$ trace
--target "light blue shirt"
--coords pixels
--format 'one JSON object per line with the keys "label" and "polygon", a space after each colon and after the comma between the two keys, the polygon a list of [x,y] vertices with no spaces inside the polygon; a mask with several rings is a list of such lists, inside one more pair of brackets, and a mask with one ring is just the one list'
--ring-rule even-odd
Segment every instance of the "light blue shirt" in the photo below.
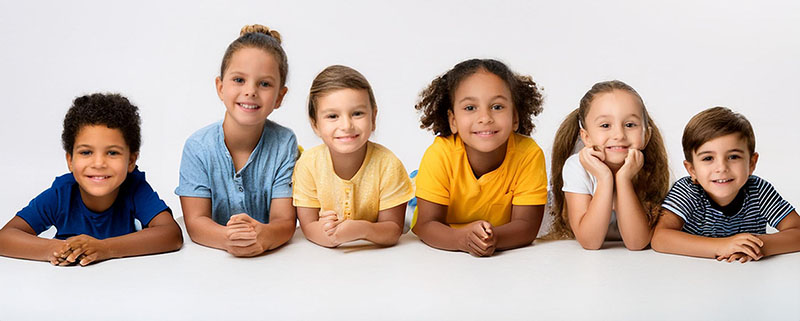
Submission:
{"label": "light blue shirt", "polygon": [[212,220],[224,226],[232,215],[244,213],[263,223],[269,223],[270,202],[274,198],[292,198],[291,179],[298,151],[296,138],[292,130],[266,119],[261,138],[244,166],[236,173],[232,158],[224,142],[224,134],[221,121],[202,128],[189,137],[184,146],[180,169],[179,185],[174,192],[180,196],[210,198],[212,205]]}

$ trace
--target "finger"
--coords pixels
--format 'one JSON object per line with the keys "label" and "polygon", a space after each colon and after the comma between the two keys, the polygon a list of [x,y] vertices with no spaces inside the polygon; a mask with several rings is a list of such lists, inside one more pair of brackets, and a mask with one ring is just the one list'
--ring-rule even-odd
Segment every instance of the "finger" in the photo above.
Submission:
{"label": "finger", "polygon": [[468,242],[468,249],[470,250],[469,253],[474,256],[478,257],[483,256],[484,251],[480,249],[477,245],[471,242]]}
{"label": "finger", "polygon": [[81,259],[79,263],[81,266],[85,266],[92,263],[96,258],[96,254],[92,255],[86,256],[82,259]]}
{"label": "finger", "polygon": [[739,245],[735,251],[737,252],[741,252],[755,259],[756,258],[758,257],[758,253],[757,255],[753,250],[753,249],[748,246],[743,245]]}
{"label": "finger", "polygon": [[237,239],[235,240],[229,240],[228,242],[229,246],[234,247],[246,247],[254,245],[258,241],[255,239]]}
{"label": "finger", "polygon": [[473,234],[472,234],[469,239],[470,243],[474,244],[484,252],[488,249],[490,245],[483,241],[483,240],[480,236]]}
{"label": "finger", "polygon": [[485,239],[487,239],[491,236],[492,232],[491,233],[492,226],[490,223],[486,222],[482,222],[481,225],[483,231],[485,236]]}
{"label": "finger", "polygon": [[756,244],[759,248],[762,247],[763,247],[763,241],[755,235],[749,234],[747,235],[747,239]]}
{"label": "finger", "polygon": [[257,233],[253,231],[248,231],[244,232],[239,232],[229,235],[228,239],[233,241],[234,240],[253,240],[257,239]]}
{"label": "finger", "polygon": [[756,255],[760,255],[761,249],[758,245],[759,244],[749,239],[747,239],[742,244],[742,245],[751,248]]}
{"label": "finger", "polygon": [[78,257],[83,254],[86,250],[86,249],[82,247],[80,248],[72,251],[72,253],[65,259],[70,262],[75,262]]}

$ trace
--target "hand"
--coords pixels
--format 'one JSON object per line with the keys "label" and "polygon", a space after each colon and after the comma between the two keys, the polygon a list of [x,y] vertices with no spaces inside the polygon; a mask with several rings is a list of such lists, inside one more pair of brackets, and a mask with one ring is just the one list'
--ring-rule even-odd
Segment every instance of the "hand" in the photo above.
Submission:
{"label": "hand", "polygon": [[71,254],[72,254],[72,250],[67,242],[62,240],[57,240],[53,239],[53,245],[51,248],[52,254],[48,260],[52,265],[59,266],[65,266],[74,264],[76,262],[69,262],[65,259]]}
{"label": "hand", "polygon": [[332,235],[328,235],[332,238],[333,243],[338,245],[349,242],[361,239],[365,237],[363,229],[358,227],[361,222],[359,222],[349,219],[339,221],[333,231]]}
{"label": "hand", "polygon": [[496,249],[496,240],[492,229],[492,225],[486,221],[480,220],[472,223],[460,229],[463,234],[462,239],[461,250],[467,252],[476,257],[491,256]]}
{"label": "hand", "polygon": [[593,147],[585,147],[579,151],[579,159],[582,165],[587,171],[598,179],[605,178],[611,178],[613,174],[608,166],[604,163],[605,155],[603,150],[597,150]]}
{"label": "hand", "polygon": [[[112,257],[110,251],[104,240],[99,240],[85,234],[81,234],[64,240],[71,251],[64,260],[70,264],[77,263],[83,266],[85,266],[91,263],[106,260]],[[66,253],[64,250],[61,254]]]}
{"label": "hand", "polygon": [[750,261],[753,260],[751,257],[743,253],[739,252],[740,253],[735,253],[731,255],[728,257],[717,257],[717,260],[720,261],[726,260],[728,262],[738,261],[741,263],[745,263]]}
{"label": "hand", "polygon": [[225,245],[226,250],[231,254],[238,257],[250,257],[258,255],[265,251],[259,239],[262,224],[245,213],[241,213],[232,216],[226,224],[226,233],[227,241]]}
{"label": "hand", "polygon": [[624,179],[630,181],[641,169],[643,165],[644,159],[643,153],[637,149],[628,149],[628,153],[622,166],[616,173],[617,178]]}
{"label": "hand", "polygon": [[747,233],[742,233],[727,237],[718,239],[718,246],[714,257],[726,259],[731,257],[738,253],[746,255],[753,260],[758,260],[764,256],[761,252],[761,248],[763,245],[763,241],[754,235]]}

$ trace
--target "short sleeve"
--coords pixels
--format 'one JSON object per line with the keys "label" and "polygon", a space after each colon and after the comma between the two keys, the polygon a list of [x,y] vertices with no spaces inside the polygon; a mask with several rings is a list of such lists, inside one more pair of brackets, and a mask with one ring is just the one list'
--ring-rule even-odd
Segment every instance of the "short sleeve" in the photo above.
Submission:
{"label": "short sleeve", "polygon": [[512,205],[544,205],[547,201],[547,177],[544,157],[543,153],[539,147],[535,145],[535,148],[528,150],[528,153],[518,165],[522,169],[514,193],[512,201]]}
{"label": "short sleeve", "polygon": [[162,212],[167,211],[171,213],[171,210],[146,181],[144,172],[140,172],[136,170],[130,174],[135,175],[134,179],[134,183],[132,187],[132,194],[134,205],[134,216],[141,222],[143,226],[147,226],[153,218]]}
{"label": "short sleeve", "polygon": [[184,146],[180,167],[179,185],[174,192],[179,196],[211,198],[211,187],[210,177],[208,174],[209,165],[204,162],[203,156],[206,152],[205,147],[195,140],[190,137],[186,142]]}
{"label": "short sleeve", "polygon": [[563,186],[561,191],[578,194],[588,194],[593,195],[594,191],[593,181],[589,173],[585,170],[580,161],[578,154],[574,154],[565,161],[562,171]]}
{"label": "short sleeve", "polygon": [[382,172],[380,186],[380,196],[379,211],[389,209],[404,203],[414,197],[414,191],[407,173],[401,161],[394,155],[388,152],[387,159],[384,163],[385,168],[381,168]]}
{"label": "short sleeve", "polygon": [[416,197],[442,205],[449,205],[450,201],[450,192],[451,166],[448,155],[445,138],[437,137],[432,145],[429,146],[422,158],[418,173],[416,180]]}
{"label": "short sleeve", "polygon": [[677,215],[686,223],[697,207],[696,204],[695,194],[691,187],[689,177],[684,177],[674,183],[662,204],[662,208],[666,209]]}
{"label": "short sleeve", "polygon": [[292,198],[292,178],[298,151],[297,143],[295,135],[290,131],[288,136],[288,140],[280,156],[280,160],[277,164],[276,176],[273,181],[272,192],[272,198]]}
{"label": "short sleeve", "polygon": [[758,184],[758,193],[760,201],[760,213],[766,220],[770,226],[775,227],[789,214],[795,210],[793,206],[783,199],[771,184],[763,179],[757,178]]}
{"label": "short sleeve", "polygon": [[57,191],[55,188],[49,188],[30,201],[28,205],[19,211],[16,215],[23,219],[34,231],[37,235],[45,231],[55,224],[59,206]]}
{"label": "short sleeve", "polygon": [[297,161],[294,169],[294,173],[292,178],[293,194],[293,205],[298,207],[321,208],[315,180],[313,176],[313,155],[308,152],[304,152]]}

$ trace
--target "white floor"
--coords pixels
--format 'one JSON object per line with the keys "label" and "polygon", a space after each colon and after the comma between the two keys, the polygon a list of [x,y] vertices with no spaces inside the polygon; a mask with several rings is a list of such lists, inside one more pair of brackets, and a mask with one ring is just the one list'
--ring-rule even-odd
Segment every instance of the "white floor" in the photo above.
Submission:
{"label": "white floor", "polygon": [[724,319],[729,320],[800,320],[800,253],[778,256],[751,263],[743,264],[659,254],[650,250],[631,253],[616,243],[601,251],[585,251],[574,241],[536,242],[533,246],[504,252],[490,258],[475,258],[463,253],[439,251],[424,245],[412,234],[404,235],[397,246],[385,249],[363,244],[333,249],[326,249],[307,242],[299,230],[288,245],[257,258],[241,259],[188,241],[180,251],[166,254],[113,260],[86,267],[54,267],[46,263],[0,257],[0,320],[84,320],[154,320],[231,320],[237,318],[281,320],[496,320],[523,319],[650,320]]}

